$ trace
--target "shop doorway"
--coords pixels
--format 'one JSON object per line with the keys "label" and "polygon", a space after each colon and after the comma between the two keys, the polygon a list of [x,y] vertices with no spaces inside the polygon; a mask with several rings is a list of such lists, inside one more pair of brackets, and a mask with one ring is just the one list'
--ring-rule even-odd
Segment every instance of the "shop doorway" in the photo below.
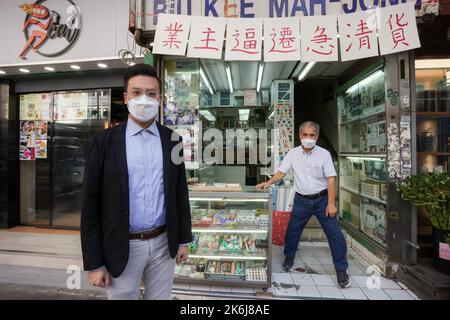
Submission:
{"label": "shop doorway", "polygon": [[377,57],[376,58],[350,62],[316,63],[302,80],[296,83],[295,94],[296,128],[303,122],[309,120],[315,121],[321,126],[318,144],[331,152],[338,174],[338,193],[340,222],[350,235],[363,238],[374,253],[387,251],[387,218],[386,214],[388,206],[387,150],[387,116],[384,62]]}

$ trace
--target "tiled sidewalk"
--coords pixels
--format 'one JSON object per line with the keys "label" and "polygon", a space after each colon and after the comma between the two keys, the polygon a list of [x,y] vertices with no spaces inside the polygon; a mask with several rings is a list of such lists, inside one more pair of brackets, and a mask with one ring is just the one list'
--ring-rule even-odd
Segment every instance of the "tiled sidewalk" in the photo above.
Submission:
{"label": "tiled sidewalk", "polygon": [[[292,273],[285,273],[280,269],[284,258],[282,247],[274,246],[272,261],[273,274],[272,285],[266,292],[258,289],[228,286],[221,286],[178,284],[174,283],[174,296],[180,299],[212,299],[216,298],[231,299],[247,298],[258,299],[382,299],[407,300],[418,299],[414,294],[401,284],[385,278],[380,279],[380,289],[368,289],[368,281],[370,274],[366,273],[368,262],[349,247],[348,253],[349,267],[348,271],[353,284],[351,288],[342,289],[338,288],[329,248],[327,242],[301,242]],[[66,233],[54,232],[47,233],[40,229],[31,230],[27,229],[0,231],[0,270],[6,271],[2,275],[2,282],[23,284],[65,286],[66,269],[69,265],[82,266],[81,251],[79,236],[77,232]],[[90,288],[83,273],[82,287],[86,289]],[[18,273],[11,273],[12,268]],[[302,267],[301,272],[295,270]]]}
{"label": "tiled sidewalk", "polygon": [[380,279],[380,288],[374,289],[368,288],[372,282],[370,277],[371,273],[366,273],[369,263],[350,247],[347,255],[349,264],[348,273],[351,279],[352,285],[350,288],[340,289],[337,283],[336,274],[332,261],[331,253],[327,242],[300,242],[300,249],[297,253],[293,271],[289,273],[282,271],[281,266],[284,259],[283,247],[273,246],[273,259],[272,263],[273,273],[273,284],[272,289],[275,297],[298,298],[356,299],[371,300],[413,300],[418,298],[414,293],[409,290],[403,285],[382,277]]}

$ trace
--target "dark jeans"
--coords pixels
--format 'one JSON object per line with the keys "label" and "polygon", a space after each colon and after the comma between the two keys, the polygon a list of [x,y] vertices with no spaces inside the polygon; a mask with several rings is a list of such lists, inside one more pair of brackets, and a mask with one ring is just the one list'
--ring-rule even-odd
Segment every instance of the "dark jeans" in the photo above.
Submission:
{"label": "dark jeans", "polygon": [[348,267],[348,264],[346,256],[347,252],[347,245],[339,225],[337,217],[326,217],[326,209],[328,200],[327,195],[325,195],[315,199],[307,199],[296,194],[293,207],[286,234],[284,252],[286,257],[294,257],[298,248],[299,240],[305,226],[313,214],[316,216],[324,231],[327,237],[331,252],[335,269],[341,271],[346,271]]}

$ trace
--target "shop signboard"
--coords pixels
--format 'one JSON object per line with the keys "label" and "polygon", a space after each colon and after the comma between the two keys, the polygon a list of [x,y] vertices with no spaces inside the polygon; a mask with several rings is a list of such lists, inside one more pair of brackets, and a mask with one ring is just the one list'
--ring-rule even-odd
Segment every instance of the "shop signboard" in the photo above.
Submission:
{"label": "shop signboard", "polygon": [[[143,8],[144,30],[148,31],[155,30],[158,23],[159,15],[163,13],[171,14],[214,17],[239,18],[281,18],[296,17],[319,16],[342,15],[368,11],[377,8],[388,8],[407,3],[414,3],[417,15],[422,15],[430,12],[436,15],[438,0],[368,0],[364,1],[356,0],[195,0],[145,0]],[[134,27],[135,19],[130,19],[130,27]],[[131,10],[131,14],[136,13]]]}
{"label": "shop signboard", "polygon": [[200,17],[195,17],[195,23],[191,27],[191,33],[187,56],[190,57],[194,57],[214,59],[222,59],[222,52],[226,23],[226,19],[222,18]]}
{"label": "shop signboard", "polygon": [[338,59],[337,29],[336,16],[331,16],[327,17],[305,17],[300,20],[301,26],[301,35],[302,61],[305,62],[333,61],[337,61]]}
{"label": "shop signboard", "polygon": [[185,55],[187,45],[187,41],[191,24],[191,16],[177,16],[175,20],[171,15],[160,15],[156,32],[154,45],[153,49],[153,53],[158,54],[181,55]]}
{"label": "shop signboard", "polygon": [[300,33],[298,19],[294,18],[275,18],[273,19],[264,19],[264,29],[266,32],[267,40],[265,40],[264,51],[264,61],[296,61],[301,59],[300,44]]}
{"label": "shop signboard", "polygon": [[227,22],[227,34],[226,39],[225,60],[232,61],[238,61],[242,60],[251,61],[257,61],[261,60],[262,54],[262,31],[263,19],[229,19]]}
{"label": "shop signboard", "polygon": [[339,26],[339,31],[342,35],[340,38],[340,44],[341,61],[353,60],[375,56],[379,55],[378,48],[376,30],[376,15],[374,11],[371,11],[371,14],[363,13],[357,13],[350,15],[343,15],[338,18]]}
{"label": "shop signboard", "polygon": [[[67,62],[100,59],[117,59],[118,52],[122,49],[128,48],[130,34],[128,30],[129,18],[129,2],[121,0],[30,0],[10,0],[1,2],[0,19],[0,41],[4,44],[0,61],[0,66],[5,67],[31,64]],[[138,46],[134,52],[138,52],[140,48]]]}
{"label": "shop signboard", "polygon": [[[262,60],[262,44],[264,40],[264,61],[277,61],[300,60],[305,62],[339,61],[339,52],[338,37],[340,43],[342,61],[353,60],[379,55],[378,48],[380,46],[381,55],[385,55],[414,49],[420,47],[417,25],[415,20],[414,3],[409,2],[390,7],[367,11],[362,14],[356,13],[340,15],[312,16],[293,18],[276,25],[271,18],[262,19],[258,18],[235,18],[226,20],[226,26],[225,61],[257,61]],[[156,32],[153,53],[184,56],[186,52],[186,44],[192,40],[194,44],[211,42],[211,30],[205,29],[201,36],[191,34],[188,40],[190,15],[159,14],[160,22]],[[191,50],[188,56],[201,58],[205,56],[202,52],[196,52]],[[221,59],[221,55],[217,54],[212,58]],[[302,37],[298,37],[298,26]],[[221,23],[223,19],[217,17]]]}

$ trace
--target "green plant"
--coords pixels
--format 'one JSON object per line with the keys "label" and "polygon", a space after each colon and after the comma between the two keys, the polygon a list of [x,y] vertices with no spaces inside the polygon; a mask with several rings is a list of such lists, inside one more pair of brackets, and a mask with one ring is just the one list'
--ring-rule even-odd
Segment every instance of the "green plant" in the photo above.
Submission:
{"label": "green plant", "polygon": [[434,228],[442,230],[450,231],[450,179],[447,173],[419,173],[397,183],[397,187],[400,192],[403,199],[410,202],[412,204],[424,208]]}

